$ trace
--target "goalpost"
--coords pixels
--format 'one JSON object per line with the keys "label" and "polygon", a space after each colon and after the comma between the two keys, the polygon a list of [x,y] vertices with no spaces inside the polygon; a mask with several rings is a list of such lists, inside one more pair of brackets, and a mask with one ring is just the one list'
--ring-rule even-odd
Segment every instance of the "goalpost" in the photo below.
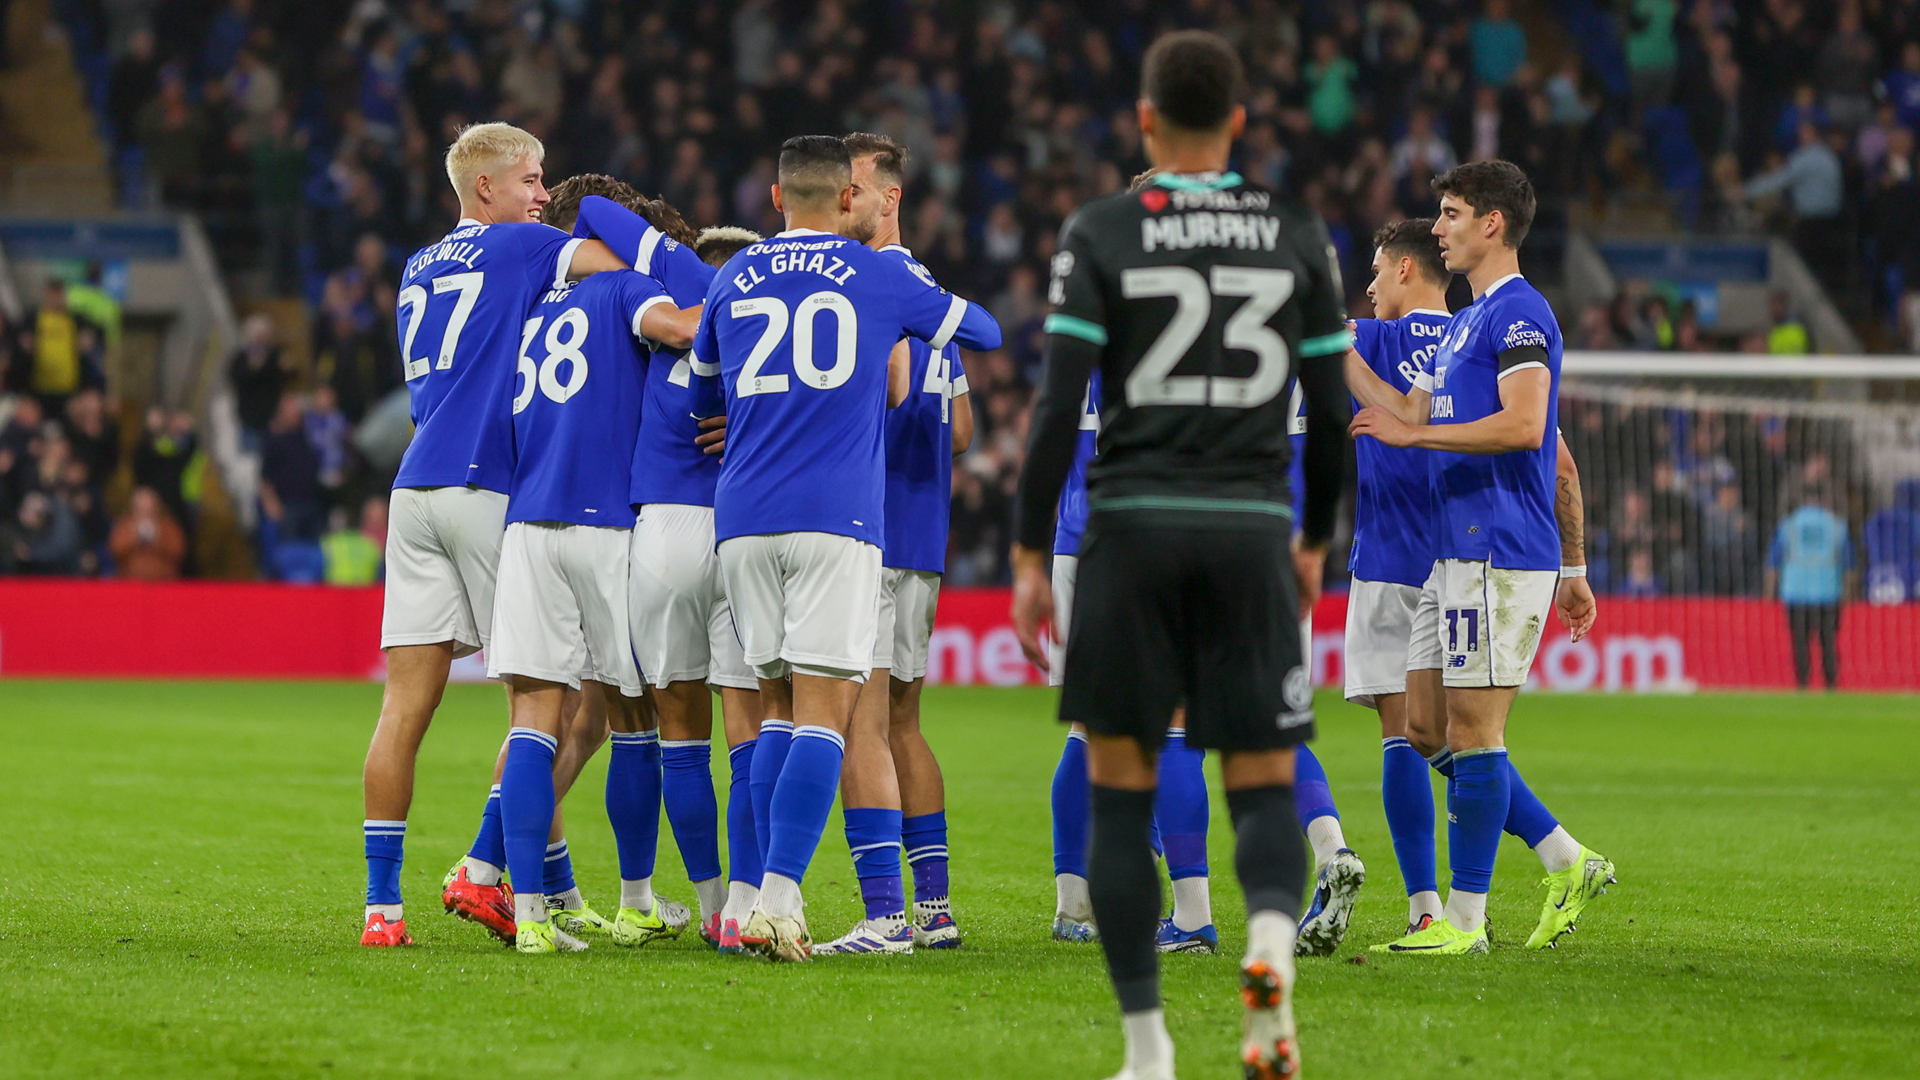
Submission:
{"label": "goalpost", "polygon": [[1683,691],[1698,688],[1789,688],[1802,678],[1799,638],[1806,638],[1805,672],[1815,687],[1825,686],[1822,639],[1832,637],[1838,656],[1838,686],[1858,690],[1920,690],[1920,358],[1568,352],[1563,369],[1559,422],[1583,477],[1591,580],[1601,603],[1601,620],[1591,641],[1573,644],[1556,624],[1550,627],[1533,679],[1544,688]]}

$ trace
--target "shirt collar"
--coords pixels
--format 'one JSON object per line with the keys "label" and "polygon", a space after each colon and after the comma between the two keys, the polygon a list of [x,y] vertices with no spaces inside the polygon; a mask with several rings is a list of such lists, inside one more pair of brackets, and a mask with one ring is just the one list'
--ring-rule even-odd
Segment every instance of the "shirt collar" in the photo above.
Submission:
{"label": "shirt collar", "polygon": [[483,223],[475,219],[464,217],[456,223],[456,228],[482,225]]}
{"label": "shirt collar", "polygon": [[1152,182],[1158,185],[1179,190],[1216,190],[1239,185],[1244,181],[1237,172],[1208,172],[1187,174],[1163,173],[1157,174]]}
{"label": "shirt collar", "polygon": [[805,228],[795,228],[778,233],[772,239],[786,238],[800,236],[837,236],[838,234],[829,233],[824,231]]}
{"label": "shirt collar", "polygon": [[1522,279],[1523,275],[1519,273],[1512,273],[1501,278],[1490,284],[1483,294],[1483,296],[1490,296],[1496,291],[1508,282],[1518,279]]}
{"label": "shirt collar", "polygon": [[1421,314],[1436,316],[1444,318],[1449,318],[1451,313],[1447,311],[1435,309],[1414,309],[1406,313],[1410,315]]}

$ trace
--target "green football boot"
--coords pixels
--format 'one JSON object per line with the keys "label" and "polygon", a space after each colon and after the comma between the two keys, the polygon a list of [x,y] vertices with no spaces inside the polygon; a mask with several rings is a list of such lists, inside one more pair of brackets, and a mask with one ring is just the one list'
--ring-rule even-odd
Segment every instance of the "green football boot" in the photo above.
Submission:
{"label": "green football boot", "polygon": [[1470,933],[1456,929],[1448,920],[1442,918],[1433,921],[1424,929],[1409,934],[1395,941],[1371,946],[1370,951],[1377,953],[1430,955],[1448,955],[1483,954],[1489,952],[1490,922],[1484,921],[1478,929]]}
{"label": "green football boot", "polygon": [[1551,948],[1561,935],[1574,931],[1576,921],[1587,905],[1606,892],[1606,886],[1616,881],[1614,864],[1598,853],[1582,846],[1578,861],[1566,870],[1546,875],[1542,883],[1547,889],[1538,924],[1526,943],[1528,949]]}
{"label": "green football boot", "polygon": [[657,898],[651,909],[643,914],[638,908],[620,907],[610,925],[610,933],[615,944],[633,947],[645,945],[657,940],[670,939],[678,933],[663,917],[661,902]]}

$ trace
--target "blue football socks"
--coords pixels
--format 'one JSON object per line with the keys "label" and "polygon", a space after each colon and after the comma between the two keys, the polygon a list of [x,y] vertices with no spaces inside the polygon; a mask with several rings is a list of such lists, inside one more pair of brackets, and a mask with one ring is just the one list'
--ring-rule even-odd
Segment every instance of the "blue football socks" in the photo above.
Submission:
{"label": "blue football socks", "polygon": [[749,786],[755,830],[761,862],[765,864],[769,848],[771,829],[771,803],[788,755],[795,727],[790,721],[771,719],[763,722],[756,739]]}
{"label": "blue football socks", "polygon": [[945,899],[949,893],[949,853],[946,815],[943,810],[904,819],[902,826],[902,838],[914,880],[914,897],[917,903]]}
{"label": "blue football socks", "polygon": [[[1530,848],[1536,846],[1559,825],[1558,821],[1524,782],[1517,770],[1508,759],[1511,796],[1508,816],[1503,826],[1504,830],[1523,840]],[[1444,776],[1451,778],[1454,774],[1456,754],[1443,748],[1428,759],[1430,765]]]}
{"label": "blue football socks", "polygon": [[661,796],[661,753],[656,731],[613,734],[605,796],[607,813],[615,838],[622,881],[639,881],[651,878],[657,854]]}
{"label": "blue football socks", "polygon": [[[766,873],[801,882],[820,839],[838,789],[844,752],[844,737],[830,728],[809,725],[795,728],[769,804]],[[754,783],[758,785],[760,757],[756,755]]]}
{"label": "blue football socks", "polygon": [[1428,763],[1403,736],[1383,739],[1382,794],[1386,818],[1399,867],[1409,896],[1422,892],[1437,892],[1437,870],[1434,837],[1436,820]]}
{"label": "blue football socks", "polygon": [[[507,756],[502,773],[501,807],[507,868],[517,886],[516,900],[523,896],[537,896],[544,886],[547,840],[556,806],[552,770],[557,743],[556,737],[532,728],[514,727],[509,731]],[[535,909],[529,904],[525,909],[530,916]]]}
{"label": "blue football socks", "polygon": [[660,742],[663,767],[662,793],[665,810],[690,881],[701,882],[717,878],[721,875],[718,848],[718,810],[711,771],[711,746],[708,740],[664,741]]}
{"label": "blue football socks", "polygon": [[1204,773],[1205,751],[1190,748],[1186,743],[1184,731],[1168,731],[1159,756],[1159,779],[1154,808],[1154,818],[1165,854],[1169,878],[1177,880],[1207,875],[1207,837],[1210,809]]}
{"label": "blue football socks", "polygon": [[1052,781],[1051,793],[1054,869],[1056,875],[1066,874],[1084,878],[1087,872],[1088,826],[1090,811],[1090,785],[1087,768],[1086,736],[1073,730],[1068,736]]}
{"label": "blue football socks", "polygon": [[1499,841],[1510,808],[1511,778],[1505,748],[1485,748],[1456,753],[1453,758],[1453,774],[1449,794],[1449,825],[1451,889],[1484,895],[1489,893]]}
{"label": "blue football socks", "polygon": [[1296,748],[1294,793],[1297,817],[1303,828],[1315,819],[1323,816],[1338,817],[1327,776],[1323,768],[1309,747],[1303,744]]}
{"label": "blue football socks", "polygon": [[868,919],[904,915],[905,903],[900,864],[902,828],[902,812],[896,809],[874,808],[845,808],[844,813],[844,829]]}
{"label": "blue football socks", "polygon": [[365,904],[372,905],[401,905],[400,879],[406,824],[404,820],[368,820],[363,821],[363,829],[368,881]]}
{"label": "blue football socks", "polygon": [[729,750],[731,773],[727,810],[729,881],[745,883],[757,889],[764,873],[764,867],[760,843],[757,837],[755,816],[751,792],[751,769],[758,745],[756,741],[743,743]]}
{"label": "blue football socks", "polygon": [[506,862],[503,825],[501,814],[501,786],[495,783],[491,788],[479,831],[469,853],[469,858],[504,869]]}
{"label": "blue football socks", "polygon": [[548,845],[546,851],[543,893],[550,896],[560,896],[572,891],[576,886],[568,845],[564,838]]}

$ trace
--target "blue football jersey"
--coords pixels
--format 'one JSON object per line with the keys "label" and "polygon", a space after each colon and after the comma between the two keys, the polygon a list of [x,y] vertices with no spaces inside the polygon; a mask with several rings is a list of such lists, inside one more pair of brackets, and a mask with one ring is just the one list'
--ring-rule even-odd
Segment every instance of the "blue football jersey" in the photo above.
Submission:
{"label": "blue football jersey", "polygon": [[655,305],[672,303],[655,280],[630,269],[591,275],[580,283],[546,292],[524,323],[512,402],[514,435],[518,451],[506,521],[552,521],[630,529],[636,519],[628,497],[635,444],[641,425],[649,352],[638,327],[644,312]]}
{"label": "blue football jersey", "polygon": [[[953,340],[937,351],[920,339],[910,340],[910,393],[906,401],[886,414],[885,429],[887,492],[883,566],[944,574],[951,504],[952,433],[951,426],[952,399],[968,392],[959,345],[990,350],[999,346],[998,324],[963,321],[955,327]],[[940,289],[930,272],[901,244],[878,249],[882,256],[899,262],[919,281],[921,291]]]}
{"label": "blue football jersey", "polygon": [[992,320],[982,308],[938,289],[926,289],[904,265],[842,236],[798,228],[743,249],[714,277],[692,351],[695,357],[717,361],[728,420],[727,450],[715,494],[716,539],[800,531],[829,532],[884,547],[886,486],[883,431],[887,400],[887,362],[893,346],[903,336],[919,337],[942,351],[964,321]]}
{"label": "blue football jersey", "polygon": [[[696,401],[718,399],[717,386],[710,385],[717,377],[717,367],[696,361],[685,351],[657,350],[655,363],[648,364],[643,418],[633,454],[629,500],[634,506],[662,502],[711,507],[720,467],[718,456],[705,454],[694,441],[699,434]],[[715,272],[689,248],[673,240],[631,210],[601,196],[583,197],[573,230],[574,236],[596,236],[636,270],[656,280],[679,308],[702,304]]]}
{"label": "blue football jersey", "polygon": [[1551,385],[1542,446],[1493,456],[1431,451],[1429,467],[1436,513],[1434,558],[1486,561],[1501,569],[1556,570],[1560,567],[1559,533],[1554,511],[1558,416],[1558,393],[1563,343],[1558,323],[1545,298],[1521,276],[1514,274],[1495,283],[1474,303],[1453,316],[1432,363],[1430,424],[1462,424],[1499,412],[1499,355],[1507,349],[1531,346],[1544,348]]}
{"label": "blue football jersey", "polygon": [[924,340],[910,339],[910,393],[903,403],[887,412],[884,427],[886,483],[884,566],[944,574],[950,516],[953,453],[952,414],[954,399],[969,392],[959,347],[952,343],[936,353]]}
{"label": "blue football jersey", "polygon": [[[1358,579],[1420,587],[1432,571],[1433,494],[1428,450],[1390,447],[1369,436],[1355,440],[1358,487],[1355,506],[1354,537],[1348,569]],[[1447,312],[1422,309],[1395,320],[1361,319],[1355,322],[1355,348],[1376,375],[1400,394],[1406,394],[1429,368],[1451,317]]]}
{"label": "blue football jersey", "polygon": [[1053,554],[1077,556],[1088,518],[1087,469],[1096,451],[1100,417],[1101,374],[1097,368],[1090,375],[1088,390],[1083,402],[1074,459],[1058,504]]}
{"label": "blue football jersey", "polygon": [[507,494],[514,470],[514,446],[510,405],[520,332],[528,312],[543,291],[564,286],[564,273],[577,242],[558,230],[536,223],[481,224],[466,218],[443,239],[416,252],[407,263],[397,299],[397,327],[414,431],[394,482],[395,488],[473,485]]}

